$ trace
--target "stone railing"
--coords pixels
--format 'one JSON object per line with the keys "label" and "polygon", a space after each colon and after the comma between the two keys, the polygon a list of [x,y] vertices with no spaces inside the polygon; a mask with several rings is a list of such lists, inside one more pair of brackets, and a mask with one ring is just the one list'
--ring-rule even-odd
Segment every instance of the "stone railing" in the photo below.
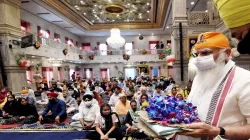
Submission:
{"label": "stone railing", "polygon": [[188,24],[191,25],[209,25],[213,24],[212,21],[212,20],[209,13],[207,12],[190,12],[186,15],[188,15]]}
{"label": "stone railing", "polygon": [[166,50],[164,49],[155,49],[151,50],[147,49],[138,49],[126,50],[120,49],[122,50],[87,50],[89,51],[85,50],[82,50],[83,55],[93,55],[98,56],[115,55],[121,55],[125,54],[130,55],[154,55],[163,53],[164,55],[166,52]]}

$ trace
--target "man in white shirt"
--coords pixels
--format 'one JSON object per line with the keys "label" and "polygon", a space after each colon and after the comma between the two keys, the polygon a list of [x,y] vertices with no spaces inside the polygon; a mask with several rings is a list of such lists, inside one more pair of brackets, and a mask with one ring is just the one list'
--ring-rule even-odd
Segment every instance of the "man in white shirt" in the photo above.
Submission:
{"label": "man in white shirt", "polygon": [[165,96],[165,95],[163,91],[161,89],[161,85],[157,85],[155,88],[155,90],[153,94],[153,97],[158,96],[166,97]]}
{"label": "man in white shirt", "polygon": [[83,100],[82,103],[79,107],[79,111],[78,115],[72,117],[72,118],[74,121],[70,124],[71,126],[79,131],[82,130],[87,130],[94,129],[95,125],[94,126],[96,116],[99,114],[100,114],[100,109],[98,105],[98,104],[93,103],[93,98],[90,94],[86,94],[83,96]]}
{"label": "man in white shirt", "polygon": [[221,33],[215,32],[207,32],[199,35],[197,43],[195,46],[198,56],[195,60],[194,63],[198,69],[197,74],[194,80],[190,94],[187,100],[197,107],[198,112],[198,116],[202,123],[195,123],[186,125],[186,127],[194,130],[191,132],[184,132],[179,134],[186,136],[178,136],[177,140],[195,140],[212,139],[219,136],[225,139],[245,140],[250,138],[250,72],[234,65],[236,64],[230,59],[231,50],[228,39]]}
{"label": "man in white shirt", "polygon": [[119,94],[121,93],[121,89],[118,87],[117,86],[114,90],[114,94],[110,97],[109,104],[112,108],[113,107],[119,102]]}

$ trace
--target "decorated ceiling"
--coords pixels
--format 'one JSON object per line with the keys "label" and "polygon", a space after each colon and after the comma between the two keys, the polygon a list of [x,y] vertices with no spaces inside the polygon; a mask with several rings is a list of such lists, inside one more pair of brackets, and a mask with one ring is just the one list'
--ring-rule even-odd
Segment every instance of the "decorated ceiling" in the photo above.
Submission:
{"label": "decorated ceiling", "polygon": [[79,26],[80,26],[87,30],[97,30],[117,28],[122,29],[149,29],[160,28],[163,26],[169,4],[169,0],[41,0],[47,5],[66,17]]}
{"label": "decorated ceiling", "polygon": [[88,20],[94,24],[103,24],[122,23],[147,23],[151,22],[153,16],[152,15],[152,4],[153,4],[152,0],[66,0],[66,2],[76,9],[79,13],[86,17]]}

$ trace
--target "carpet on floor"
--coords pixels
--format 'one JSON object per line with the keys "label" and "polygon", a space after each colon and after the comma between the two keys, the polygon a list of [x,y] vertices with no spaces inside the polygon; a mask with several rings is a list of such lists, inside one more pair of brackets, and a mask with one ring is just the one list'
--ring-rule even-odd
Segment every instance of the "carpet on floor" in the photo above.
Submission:
{"label": "carpet on floor", "polygon": [[1,139],[3,138],[5,140],[52,140],[50,139],[57,140],[76,140],[83,139],[87,136],[85,135],[89,132],[83,131],[71,131],[73,132],[67,131],[69,132],[0,132]]}
{"label": "carpet on floor", "polygon": [[28,131],[40,131],[44,130],[49,131],[57,131],[55,130],[62,131],[68,131],[75,130],[69,125],[70,123],[70,118],[66,118],[65,121],[59,124],[54,124],[56,123],[50,124],[40,124],[39,122],[31,124],[18,124],[4,125],[0,125],[0,132],[3,131],[16,131],[20,130],[25,131],[23,130]]}

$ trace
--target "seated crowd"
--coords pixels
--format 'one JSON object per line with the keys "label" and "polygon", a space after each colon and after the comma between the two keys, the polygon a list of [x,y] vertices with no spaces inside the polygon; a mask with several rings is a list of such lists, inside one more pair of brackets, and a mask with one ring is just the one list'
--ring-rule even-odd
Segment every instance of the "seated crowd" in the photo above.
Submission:
{"label": "seated crowd", "polygon": [[177,84],[176,86],[172,77],[165,78],[161,77],[152,79],[143,76],[133,79],[129,78],[125,81],[122,77],[118,80],[115,78],[111,78],[110,81],[105,80],[99,81],[94,79],[88,80],[78,78],[71,81],[60,83],[52,79],[49,88],[47,84],[41,84],[40,92],[40,96],[36,97],[33,89],[24,87],[21,91],[21,95],[18,98],[10,91],[6,88],[1,88],[0,97],[0,125],[17,124],[15,123],[30,124],[39,121],[41,124],[46,123],[62,123],[67,117],[71,116],[71,121],[70,126],[80,131],[82,130],[89,131],[86,138],[91,139],[102,139],[115,138],[119,140],[124,136],[131,136],[140,139],[147,137],[146,135],[134,126],[138,121],[138,116],[137,111],[144,110],[149,106],[148,99],[157,96],[174,96],[177,98],[186,98],[191,88],[191,80],[188,86],[183,91]]}

